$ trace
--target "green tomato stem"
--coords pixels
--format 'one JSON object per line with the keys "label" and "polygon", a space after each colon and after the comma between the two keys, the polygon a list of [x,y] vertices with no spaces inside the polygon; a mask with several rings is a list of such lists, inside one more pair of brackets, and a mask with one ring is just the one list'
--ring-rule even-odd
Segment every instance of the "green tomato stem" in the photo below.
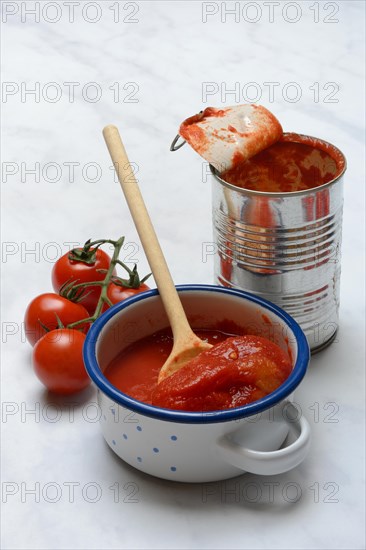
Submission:
{"label": "green tomato stem", "polygon": [[101,293],[93,315],[85,319],[77,321],[68,325],[67,328],[74,328],[85,323],[93,323],[99,316],[101,314],[104,303],[108,303],[108,306],[114,305],[107,296],[107,288],[113,276],[114,269],[117,263],[122,265],[125,267],[118,259],[119,254],[124,242],[124,237],[120,237],[117,241],[107,240],[94,241],[93,243],[90,243],[90,247],[95,245],[97,243],[103,244],[108,243],[114,245],[114,252],[110,264],[103,281],[96,281],[76,284],[73,289],[94,286],[101,286]]}

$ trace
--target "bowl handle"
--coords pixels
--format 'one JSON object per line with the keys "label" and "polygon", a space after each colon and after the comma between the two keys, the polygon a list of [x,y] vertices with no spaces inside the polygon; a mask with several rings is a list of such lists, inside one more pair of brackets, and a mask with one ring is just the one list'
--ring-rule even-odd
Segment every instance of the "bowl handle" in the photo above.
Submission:
{"label": "bowl handle", "polygon": [[302,462],[308,451],[310,444],[310,426],[306,419],[299,411],[293,403],[285,400],[283,409],[283,412],[286,408],[286,414],[281,415],[287,423],[291,431],[295,433],[297,437],[295,441],[289,445],[276,451],[258,451],[243,447],[229,439],[226,435],[219,439],[218,444],[218,450],[223,459],[246,472],[262,475],[272,475],[284,473],[294,468]]}

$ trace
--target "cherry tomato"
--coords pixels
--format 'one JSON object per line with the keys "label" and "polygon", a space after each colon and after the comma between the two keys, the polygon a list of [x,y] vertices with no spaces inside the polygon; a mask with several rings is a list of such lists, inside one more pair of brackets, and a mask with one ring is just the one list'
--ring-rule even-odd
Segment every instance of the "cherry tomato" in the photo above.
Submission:
{"label": "cherry tomato", "polygon": [[[25,325],[25,335],[32,346],[42,337],[48,332],[42,327],[41,323],[51,330],[58,328],[57,315],[64,326],[89,317],[89,313],[83,305],[71,301],[57,294],[51,293],[45,293],[34,298],[28,306],[26,310],[24,321]],[[76,327],[86,333],[90,324],[83,324]]]}
{"label": "cherry tomato", "polygon": [[82,352],[83,346],[86,336],[77,330],[69,329],[56,329],[44,335],[36,344],[33,350],[33,365],[36,375],[45,386],[51,391],[60,394],[71,394],[81,391],[89,385],[90,380],[84,366]]}
{"label": "cherry tomato", "polygon": [[[91,249],[91,252],[95,252],[95,260],[91,263],[70,259],[70,253],[67,253],[57,260],[52,271],[52,284],[55,291],[59,292],[61,287],[68,281],[74,280],[76,283],[80,283],[96,281],[100,281],[104,279],[106,274],[97,270],[107,270],[110,265],[111,259],[108,254],[99,248],[96,250]],[[85,298],[81,302],[91,315],[94,313],[101,291],[100,286],[91,286],[85,288]],[[112,272],[116,275],[116,269]]]}
{"label": "cherry tomato", "polygon": [[118,303],[130,297],[150,289],[146,284],[142,283],[136,288],[130,288],[118,285],[112,282],[108,285],[107,290],[107,296],[111,301],[114,304]]}

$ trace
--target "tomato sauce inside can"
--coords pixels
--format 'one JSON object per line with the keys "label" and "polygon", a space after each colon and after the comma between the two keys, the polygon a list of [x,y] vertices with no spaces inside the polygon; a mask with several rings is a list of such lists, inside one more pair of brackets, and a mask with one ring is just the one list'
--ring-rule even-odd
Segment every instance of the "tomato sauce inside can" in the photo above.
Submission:
{"label": "tomato sauce inside can", "polygon": [[289,133],[285,135],[278,141],[254,156],[247,160],[240,160],[229,169],[220,175],[223,180],[236,186],[245,189],[270,193],[285,193],[309,190],[330,182],[339,176],[344,168],[343,156],[338,154],[337,150],[328,144],[314,138],[301,136],[301,141],[298,135]]}

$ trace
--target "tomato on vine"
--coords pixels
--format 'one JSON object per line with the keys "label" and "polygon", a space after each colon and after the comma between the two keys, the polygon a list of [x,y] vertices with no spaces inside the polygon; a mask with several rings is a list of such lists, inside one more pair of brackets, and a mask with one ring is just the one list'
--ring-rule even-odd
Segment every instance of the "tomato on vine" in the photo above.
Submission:
{"label": "tomato on vine", "polygon": [[[55,292],[62,292],[62,288],[67,284],[74,282],[78,284],[104,280],[106,272],[111,264],[111,257],[98,246],[109,241],[97,241],[92,244],[90,240],[85,243],[83,248],[74,249],[58,259],[54,265],[52,272],[52,284]],[[85,287],[82,305],[87,309],[90,315],[93,315],[101,294],[101,286],[97,285]],[[112,274],[117,274],[115,269]]]}
{"label": "tomato on vine", "polygon": [[[46,293],[36,297],[31,301],[26,310],[24,319],[25,333],[26,337],[32,346],[43,336],[49,331],[59,327],[60,323],[64,326],[88,318],[89,314],[85,307],[79,303],[75,303],[55,293]],[[78,326],[79,329],[86,333],[89,327],[89,323],[85,323]]]}
{"label": "tomato on vine", "polygon": [[[124,236],[117,240],[103,239],[92,242],[88,240],[82,248],[77,248],[64,255],[55,263],[52,273],[52,285],[58,294],[48,293],[40,295],[29,304],[25,314],[25,330],[28,341],[34,346],[32,360],[36,375],[49,390],[61,394],[71,394],[83,390],[90,382],[84,366],[82,352],[86,332],[91,324],[110,306],[130,296],[148,289],[144,283],[148,276],[140,280],[136,266],[131,270],[118,257],[124,242]],[[119,265],[128,272],[129,279],[122,279],[116,276],[116,265]],[[109,243],[114,249],[112,258],[99,247]]]}
{"label": "tomato on vine", "polygon": [[89,385],[90,379],[85,369],[83,360],[82,351],[85,339],[85,335],[77,330],[63,328],[50,331],[41,338],[35,345],[33,351],[32,360],[35,373],[42,383],[46,386],[49,391],[63,395],[75,393],[81,391]]}
{"label": "tomato on vine", "polygon": [[111,278],[111,282],[108,284],[107,291],[107,297],[113,305],[114,304],[118,303],[130,297],[150,289],[151,288],[144,283],[150,275],[150,274],[140,280],[137,270],[137,266],[135,265],[132,271],[128,271],[130,276],[128,280],[120,278],[115,276]]}

